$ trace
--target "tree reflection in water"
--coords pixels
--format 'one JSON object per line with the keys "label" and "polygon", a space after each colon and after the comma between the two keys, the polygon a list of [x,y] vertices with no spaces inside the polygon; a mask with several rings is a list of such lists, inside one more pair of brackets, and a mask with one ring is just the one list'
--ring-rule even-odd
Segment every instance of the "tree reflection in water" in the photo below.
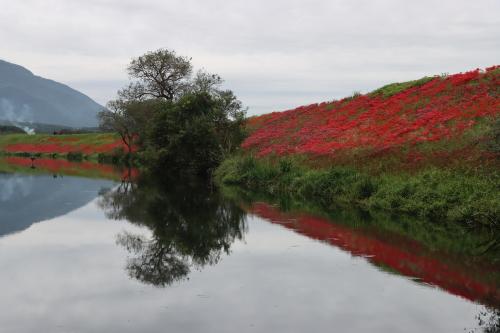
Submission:
{"label": "tree reflection in water", "polygon": [[151,238],[124,232],[117,237],[117,243],[127,249],[132,255],[128,260],[126,268],[130,276],[144,283],[160,286],[166,286],[188,277],[190,269],[216,264],[224,253],[229,254],[231,245],[237,239],[242,239],[246,229],[246,220],[244,211],[218,193],[205,183],[191,179],[166,179],[150,175],[141,177],[135,182],[122,182],[118,188],[102,195],[99,200],[99,204],[108,218],[118,220],[125,219],[135,224],[148,227],[152,232]]}
{"label": "tree reflection in water", "polygon": [[469,333],[500,333],[500,310],[492,308],[486,308],[486,310],[482,311],[475,316],[478,321],[478,326],[475,328],[469,331]]}

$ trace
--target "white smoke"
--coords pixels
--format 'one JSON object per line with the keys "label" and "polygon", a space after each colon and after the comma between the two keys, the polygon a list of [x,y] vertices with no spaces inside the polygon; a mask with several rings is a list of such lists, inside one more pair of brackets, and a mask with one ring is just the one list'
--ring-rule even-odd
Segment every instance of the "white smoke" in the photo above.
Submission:
{"label": "white smoke", "polygon": [[32,128],[30,128],[26,126],[25,125],[22,129],[24,130],[26,134],[31,135],[32,135],[36,134],[34,129]]}
{"label": "white smoke", "polygon": [[35,129],[28,126],[24,126],[20,124],[26,124],[26,123],[30,124],[33,123],[33,112],[30,106],[26,104],[24,104],[19,108],[16,109],[13,103],[11,103],[8,99],[4,98],[0,98],[0,119],[6,120],[10,124],[24,130],[27,134],[31,135],[35,134]]}

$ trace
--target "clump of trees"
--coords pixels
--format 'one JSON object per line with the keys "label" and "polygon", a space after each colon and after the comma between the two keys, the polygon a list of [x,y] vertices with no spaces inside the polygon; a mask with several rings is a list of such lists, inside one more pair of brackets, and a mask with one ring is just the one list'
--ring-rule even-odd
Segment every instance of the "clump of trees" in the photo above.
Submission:
{"label": "clump of trees", "polygon": [[119,91],[117,99],[109,102],[106,109],[99,114],[101,129],[117,132],[128,150],[128,155],[137,150],[137,156],[143,162],[154,168],[202,174],[206,174],[218,166],[223,159],[237,149],[244,137],[244,122],[246,110],[231,90],[222,89],[223,80],[217,75],[200,70],[194,75],[190,58],[178,55],[172,50],[161,49],[145,54],[132,60],[128,67],[128,73],[131,79],[130,84]]}

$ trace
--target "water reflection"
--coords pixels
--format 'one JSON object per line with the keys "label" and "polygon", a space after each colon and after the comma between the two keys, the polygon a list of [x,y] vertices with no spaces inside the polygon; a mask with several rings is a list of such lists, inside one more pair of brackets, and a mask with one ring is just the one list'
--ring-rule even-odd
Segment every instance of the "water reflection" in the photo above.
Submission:
{"label": "water reflection", "polygon": [[111,165],[107,165],[86,161],[74,162],[63,159],[39,158],[33,158],[13,156],[0,157],[0,237],[9,234],[26,229],[35,223],[64,215],[85,205],[98,196],[99,193],[114,186],[114,180],[131,179],[137,174],[137,170],[129,168],[122,170]]}
{"label": "water reflection", "polygon": [[[13,332],[201,332],[326,332],[495,332],[498,328],[498,266],[490,266],[483,256],[459,255],[458,248],[484,243],[465,234],[452,241],[434,230],[423,232],[413,223],[394,222],[373,216],[370,223],[364,215],[352,218],[345,209],[337,216],[278,206],[259,200],[228,199],[205,184],[190,180],[140,177],[136,183],[93,180],[77,177],[30,174],[0,177],[5,204],[0,210],[3,215],[12,207],[20,207],[34,216],[60,208],[71,212],[14,235],[0,238],[0,285],[4,286],[0,303],[0,331]],[[77,210],[70,205],[83,192],[94,198],[103,184],[116,190],[102,192],[98,199]],[[122,270],[126,261],[131,280]],[[30,200],[44,203],[33,207]],[[475,300],[489,308],[468,301]],[[60,196],[49,196],[62,190]],[[103,212],[114,221],[106,219]]]}
{"label": "water reflection", "polygon": [[54,177],[54,175],[46,175],[12,174],[0,173],[0,237],[26,229],[35,223],[64,215],[81,207],[88,203],[97,196],[99,192],[106,188],[111,188],[114,183],[110,181],[69,177]]}
{"label": "water reflection", "polygon": [[476,316],[478,322],[477,326],[469,331],[469,333],[500,333],[500,309],[495,309],[487,308],[484,310],[479,312]]}
{"label": "water reflection", "polygon": [[127,168],[121,169],[115,166],[106,164],[100,164],[95,162],[85,161],[76,162],[64,159],[42,158],[31,158],[15,156],[0,157],[0,172],[10,173],[39,174],[45,175],[50,173],[54,176],[79,176],[89,178],[97,178],[114,180],[118,180],[133,176],[137,173],[136,169]]}
{"label": "water reflection", "polygon": [[386,271],[411,277],[415,281],[439,287],[452,294],[463,297],[472,301],[477,301],[500,309],[500,268],[495,261],[499,257],[491,259],[449,253],[439,248],[439,237],[435,236],[433,249],[416,240],[392,231],[384,230],[382,225],[372,221],[367,223],[368,216],[364,216],[366,222],[359,221],[359,216],[347,218],[348,214],[344,214],[344,219],[339,221],[312,214],[298,211],[286,212],[280,210],[277,206],[262,202],[254,202],[244,205],[247,211],[274,223],[311,238],[330,244],[354,255],[363,257],[371,263]]}
{"label": "water reflection", "polygon": [[345,213],[339,218],[326,218],[296,211],[284,212],[274,205],[234,197],[231,201],[205,184],[191,180],[170,179],[143,175],[137,182],[124,181],[114,190],[103,195],[99,202],[109,219],[127,220],[135,224],[148,227],[152,232],[152,238],[123,232],[117,238],[117,243],[127,249],[130,254],[126,267],[130,276],[145,283],[160,286],[166,286],[187,277],[191,269],[216,264],[223,253],[229,253],[231,245],[236,239],[242,239],[246,229],[245,214],[234,202],[248,212],[259,216],[272,223],[278,224],[311,238],[325,242],[357,256],[365,257],[369,262],[386,271],[411,277],[415,281],[440,287],[450,293],[497,308],[500,307],[499,268],[495,261],[482,256],[473,256],[471,250],[492,241],[469,235],[458,242],[428,230],[432,236],[418,229],[409,230],[405,233],[400,230],[387,230],[387,226],[402,224],[402,222],[378,220],[364,213],[354,218]]}
{"label": "water reflection", "polygon": [[216,264],[224,253],[228,254],[232,243],[237,239],[242,239],[246,230],[245,213],[242,209],[225,199],[216,191],[206,184],[193,179],[175,180],[158,177],[143,176],[135,182],[122,182],[118,188],[103,195],[99,201],[99,205],[105,212],[108,218],[119,220],[125,219],[132,223],[148,227],[152,232],[152,237],[149,239],[141,235],[122,233],[117,238],[117,243],[127,249],[131,255],[126,266],[130,276],[145,283],[157,286],[165,286],[187,277],[191,269]]}

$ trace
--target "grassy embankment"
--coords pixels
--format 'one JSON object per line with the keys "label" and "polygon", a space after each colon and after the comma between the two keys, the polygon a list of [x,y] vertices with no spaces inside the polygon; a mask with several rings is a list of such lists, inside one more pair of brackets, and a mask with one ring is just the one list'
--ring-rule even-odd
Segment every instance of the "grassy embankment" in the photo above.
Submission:
{"label": "grassy embankment", "polygon": [[109,133],[90,133],[88,134],[54,135],[46,134],[26,135],[28,134],[10,134],[0,135],[0,154],[6,156],[29,156],[59,158],[65,158],[69,160],[104,160],[124,149],[120,139],[117,135]]}
{"label": "grassy embankment", "polygon": [[340,205],[355,205],[367,209],[405,213],[438,222],[455,222],[472,226],[500,227],[499,121],[500,109],[500,67],[493,67],[483,71],[478,70],[460,74],[427,78],[409,82],[392,84],[365,95],[358,94],[341,100],[307,106],[284,112],[277,112],[249,119],[248,124],[249,136],[243,144],[241,154],[225,161],[216,172],[216,178],[219,183],[237,185],[275,195],[285,195],[300,200],[311,200],[327,208]]}

